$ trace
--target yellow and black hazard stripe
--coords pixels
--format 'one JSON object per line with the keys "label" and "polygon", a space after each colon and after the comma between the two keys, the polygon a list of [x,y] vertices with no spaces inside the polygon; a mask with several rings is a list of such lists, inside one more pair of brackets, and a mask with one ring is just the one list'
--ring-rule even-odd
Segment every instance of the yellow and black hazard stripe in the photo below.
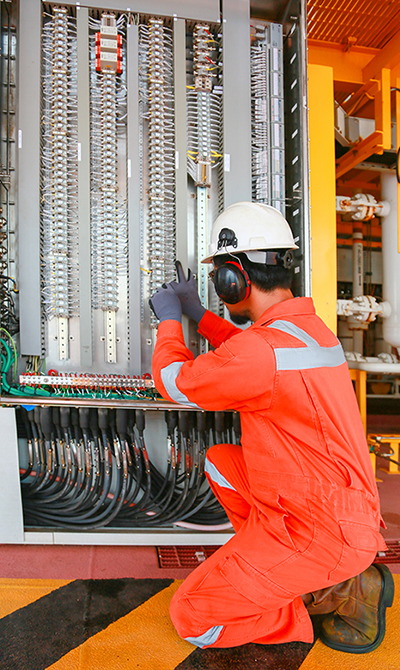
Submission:
{"label": "yellow and black hazard stripe", "polygon": [[373,653],[357,657],[328,649],[318,641],[314,646],[300,642],[278,645],[262,645],[250,644],[230,649],[198,649],[178,637],[169,617],[169,603],[181,581],[168,579],[125,579],[103,580],[0,580],[0,670],[126,670],[130,669],[151,670],[250,670],[263,668],[270,670],[337,670],[340,664],[341,670],[371,670],[392,670],[400,668],[400,644],[395,623],[400,614],[400,604],[396,601],[387,615],[387,635],[381,647]]}

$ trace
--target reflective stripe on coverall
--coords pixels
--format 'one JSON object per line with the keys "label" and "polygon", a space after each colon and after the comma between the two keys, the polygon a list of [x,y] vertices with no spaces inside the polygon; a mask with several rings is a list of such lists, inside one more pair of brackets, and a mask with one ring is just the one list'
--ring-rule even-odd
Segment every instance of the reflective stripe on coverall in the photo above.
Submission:
{"label": "reflective stripe on coverall", "polygon": [[278,643],[296,640],[310,642],[313,638],[311,621],[300,595],[338,583],[361,572],[372,563],[377,550],[386,548],[379,531],[379,500],[365,436],[348,368],[339,341],[317,316],[311,298],[294,298],[273,306],[244,332],[208,311],[199,323],[199,331],[216,349],[194,359],[184,342],[181,324],[175,320],[160,323],[153,359],[153,373],[156,386],[165,398],[212,411],[232,409],[241,412],[242,446],[218,445],[208,450],[206,471],[210,485],[226,510],[236,532],[235,536],[192,573],[177,591],[171,603],[171,617],[180,635],[201,647],[229,647],[249,642]]}

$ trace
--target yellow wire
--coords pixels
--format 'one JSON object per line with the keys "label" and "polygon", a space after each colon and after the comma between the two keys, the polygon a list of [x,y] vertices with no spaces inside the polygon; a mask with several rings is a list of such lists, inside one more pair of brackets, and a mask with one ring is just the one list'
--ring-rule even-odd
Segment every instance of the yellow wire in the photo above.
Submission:
{"label": "yellow wire", "polygon": [[13,282],[14,288],[10,289],[15,293],[19,293],[19,289],[17,288],[17,284],[15,279],[12,277],[10,277],[10,280]]}

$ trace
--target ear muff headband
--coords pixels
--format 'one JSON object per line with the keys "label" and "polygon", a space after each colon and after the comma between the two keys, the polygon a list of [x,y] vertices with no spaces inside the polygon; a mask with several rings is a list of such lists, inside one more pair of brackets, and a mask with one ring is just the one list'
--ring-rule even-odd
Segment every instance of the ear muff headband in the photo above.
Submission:
{"label": "ear muff headband", "polygon": [[228,304],[235,304],[244,300],[250,295],[251,287],[251,282],[248,275],[243,267],[239,262],[231,261],[227,261],[215,270],[213,279],[216,292],[221,299]]}

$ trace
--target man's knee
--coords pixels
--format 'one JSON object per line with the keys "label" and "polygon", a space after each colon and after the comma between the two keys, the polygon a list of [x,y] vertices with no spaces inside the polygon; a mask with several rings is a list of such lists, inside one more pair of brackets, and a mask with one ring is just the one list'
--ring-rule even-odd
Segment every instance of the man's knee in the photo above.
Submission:
{"label": "man's knee", "polygon": [[232,444],[217,444],[210,447],[207,452],[206,456],[206,460],[208,460],[219,469],[220,467],[222,468],[226,467],[229,463],[233,461],[237,463],[238,458],[240,459],[242,456],[242,450],[241,446]]}
{"label": "man's knee", "polygon": [[207,451],[205,467],[205,472],[208,476],[210,482],[218,485],[223,488],[231,489],[237,491],[235,482],[241,480],[243,471],[243,459],[242,450],[239,445],[227,444],[218,444],[213,446]]}
{"label": "man's knee", "polygon": [[187,598],[182,590],[183,584],[174,595],[170,604],[170,615],[173,625],[180,636],[184,639],[193,634],[191,623],[193,619],[193,610],[189,603]]}
{"label": "man's knee", "polygon": [[191,605],[187,596],[178,590],[173,597],[170,606],[170,614],[172,622],[179,636],[192,644],[201,648],[214,645],[217,641],[223,629],[223,625],[213,625],[204,630],[204,624],[197,619],[195,611]]}

